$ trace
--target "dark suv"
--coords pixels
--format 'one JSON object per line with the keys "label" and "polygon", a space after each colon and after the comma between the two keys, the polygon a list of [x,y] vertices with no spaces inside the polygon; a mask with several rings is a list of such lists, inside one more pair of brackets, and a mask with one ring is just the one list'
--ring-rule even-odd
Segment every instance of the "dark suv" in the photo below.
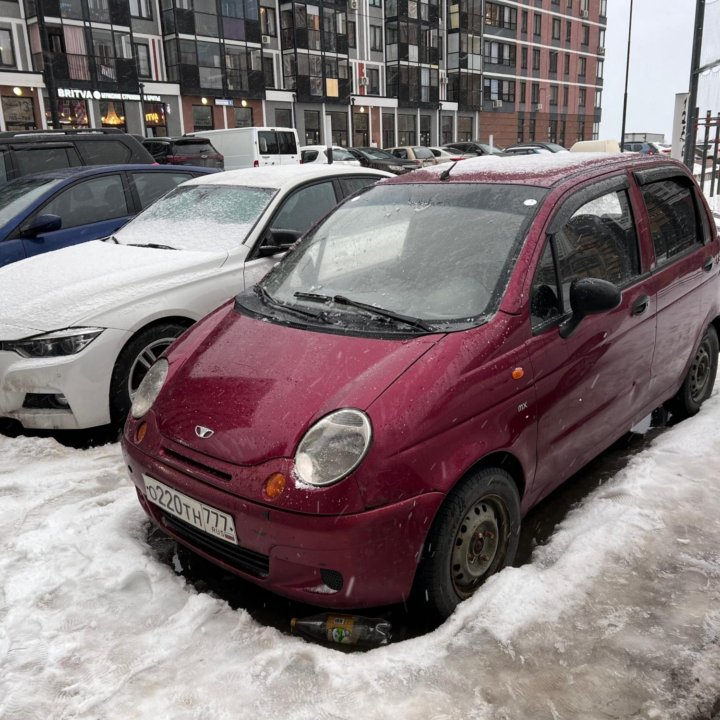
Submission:
{"label": "dark suv", "polygon": [[97,129],[63,130],[38,130],[11,132],[0,132],[0,183],[33,173],[77,166],[137,163],[150,164],[154,162],[152,157],[136,138],[116,129]]}
{"label": "dark suv", "polygon": [[160,137],[158,138],[148,138],[143,140],[143,145],[151,154],[154,160],[159,164],[188,165],[224,170],[224,156],[215,149],[209,139],[197,137],[180,137],[176,138]]}

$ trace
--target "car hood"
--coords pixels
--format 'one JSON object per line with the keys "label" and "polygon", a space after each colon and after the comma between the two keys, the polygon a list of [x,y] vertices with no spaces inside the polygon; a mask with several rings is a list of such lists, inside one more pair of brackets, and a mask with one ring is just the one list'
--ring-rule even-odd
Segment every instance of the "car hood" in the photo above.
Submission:
{"label": "car hood", "polygon": [[[170,353],[171,377],[154,405],[156,421],[162,435],[213,457],[241,465],[254,465],[273,458],[292,456],[301,437],[314,422],[333,410],[350,407],[365,409],[389,386],[443,336],[437,335],[406,339],[355,337],[292,327],[245,316],[231,307],[219,321],[211,318],[196,325]],[[194,430],[199,424],[214,431],[210,438],[198,440]],[[187,353],[196,332],[202,339],[194,352]],[[205,322],[218,322],[217,327],[205,337]]]}
{"label": "car hood", "polygon": [[[0,339],[16,339],[39,333],[92,323],[105,314],[136,304],[145,297],[182,284],[220,267],[228,257],[226,251],[208,252],[176,251],[127,246],[101,241],[91,241],[23,260],[0,269]],[[103,317],[102,327],[123,327],[118,312],[118,326]]]}

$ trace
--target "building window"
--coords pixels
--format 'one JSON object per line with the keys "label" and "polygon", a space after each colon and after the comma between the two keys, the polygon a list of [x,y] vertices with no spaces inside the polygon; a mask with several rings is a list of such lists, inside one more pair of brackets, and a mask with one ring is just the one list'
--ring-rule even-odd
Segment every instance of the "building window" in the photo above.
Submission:
{"label": "building window", "polygon": [[263,55],[263,70],[264,84],[266,88],[272,88],[276,87],[275,83],[274,60],[274,55]]}
{"label": "building window", "polygon": [[152,19],[152,5],[151,0],[130,0],[129,4],[130,8],[130,13],[132,17],[148,19]]}
{"label": "building window", "polygon": [[542,16],[536,12],[534,15],[534,36],[541,36],[542,26]]}
{"label": "building window", "polygon": [[235,128],[249,127],[253,127],[253,109],[250,107],[238,107],[234,108],[235,114]]}
{"label": "building window", "polygon": [[262,34],[274,37],[277,35],[276,14],[274,8],[260,7],[260,16],[261,32]]}
{"label": "building window", "polygon": [[484,44],[485,53],[484,58],[485,63],[496,64],[512,67],[516,65],[516,46],[505,43],[486,40]]}
{"label": "building window", "polygon": [[526,103],[526,82],[520,82],[520,96],[519,100],[522,106]]}
{"label": "building window", "polygon": [[483,86],[484,93],[483,98],[488,101],[495,100],[501,100],[505,102],[510,102],[514,103],[515,99],[515,81],[511,80],[503,80],[491,78],[484,78],[483,82]]}
{"label": "building window", "polygon": [[571,43],[572,31],[572,24],[570,20],[566,21],[566,35],[565,39],[567,43]]}
{"label": "building window", "polygon": [[558,18],[553,18],[552,23],[552,40],[560,40],[561,34],[561,20]]}
{"label": "building window", "polygon": [[556,74],[558,67],[558,52],[550,51],[549,56],[549,72]]}
{"label": "building window", "polygon": [[15,67],[13,46],[10,30],[1,29],[0,32],[0,64],[4,67]]}
{"label": "building window", "polygon": [[521,48],[521,69],[527,69],[528,65],[528,49],[526,45]]}
{"label": "building window", "polygon": [[368,94],[373,95],[380,95],[380,76],[378,68],[366,68],[366,75],[368,79]]}
{"label": "building window", "polygon": [[402,146],[409,145],[415,145],[417,142],[417,130],[416,125],[417,119],[416,115],[398,114],[398,129],[399,137],[398,144]]}
{"label": "building window", "polygon": [[569,101],[569,86],[565,85],[564,87],[563,85],[563,105],[566,109],[567,108]]}
{"label": "building window", "polygon": [[382,27],[375,25],[370,25],[370,29],[371,51],[382,51]]}
{"label": "building window", "polygon": [[331,123],[332,144],[344,147],[348,147],[348,115],[344,112],[329,112]]}
{"label": "building window", "polygon": [[369,0],[369,5],[373,7],[382,7],[382,0]]}
{"label": "building window", "polygon": [[[393,147],[396,145],[395,140],[395,134],[394,115],[389,113],[383,113],[382,116],[383,138],[383,147]],[[446,142],[450,142],[453,140],[449,140]]]}
{"label": "building window", "polygon": [[578,99],[578,107],[586,107],[587,92],[586,88],[579,88]]}
{"label": "building window", "polygon": [[596,76],[599,80],[603,78],[604,68],[604,61],[599,59],[598,58],[596,65]]}
{"label": "building window", "polygon": [[533,52],[533,70],[539,71],[540,69],[540,50],[534,47]]}
{"label": "building window", "polygon": [[539,90],[540,90],[538,83],[532,83],[531,88],[531,103],[536,106],[539,102],[540,94]]}
{"label": "building window", "polygon": [[458,135],[458,142],[468,142],[473,140],[473,119],[470,117],[458,117],[457,121]]}
{"label": "building window", "polygon": [[521,32],[523,33],[527,33],[528,27],[528,12],[529,11],[523,10],[521,14]]}
{"label": "building window", "polygon": [[2,96],[2,107],[7,131],[15,131],[35,129],[36,125],[32,98],[10,96],[10,97]]}
{"label": "building window", "polygon": [[524,121],[522,117],[518,117],[517,130],[517,142],[522,144],[524,136]]}
{"label": "building window", "polygon": [[315,145],[320,144],[320,112],[305,110],[304,113],[305,137],[305,145]]}
{"label": "building window", "polygon": [[144,43],[134,43],[134,52],[136,63],[138,77],[143,78],[151,78],[150,58],[148,45]]}
{"label": "building window", "polygon": [[552,106],[557,106],[558,102],[558,85],[550,85],[550,97],[549,104]]}
{"label": "building window", "polygon": [[534,117],[531,117],[529,121],[528,136],[528,142],[535,142],[536,120]]}
{"label": "building window", "polygon": [[192,105],[192,112],[193,130],[208,130],[213,129],[214,125],[213,122],[212,107],[201,105],[200,106]]}
{"label": "building window", "polygon": [[584,78],[586,74],[587,62],[587,58],[581,55],[578,59],[578,76]]}
{"label": "building window", "polygon": [[275,125],[278,127],[292,127],[292,110],[285,108],[275,108]]}
{"label": "building window", "polygon": [[565,53],[564,58],[564,75],[569,75],[570,71],[570,59],[571,57],[569,53]]}
{"label": "building window", "polygon": [[515,30],[517,25],[517,9],[505,6],[492,2],[486,2],[485,9],[485,24],[489,26],[507,29],[511,30]]}
{"label": "building window", "polygon": [[589,45],[589,37],[590,29],[588,25],[582,25],[581,45],[585,46]]}

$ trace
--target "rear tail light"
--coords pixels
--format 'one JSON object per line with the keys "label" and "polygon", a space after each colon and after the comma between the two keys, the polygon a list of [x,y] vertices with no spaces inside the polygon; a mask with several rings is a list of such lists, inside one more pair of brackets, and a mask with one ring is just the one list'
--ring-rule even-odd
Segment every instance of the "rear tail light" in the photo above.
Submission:
{"label": "rear tail light", "polygon": [[177,155],[173,156],[168,154],[167,159],[168,164],[185,164],[191,162],[191,157],[187,156]]}
{"label": "rear tail light", "polygon": [[255,159],[253,163],[253,167],[259,167],[259,160]]}

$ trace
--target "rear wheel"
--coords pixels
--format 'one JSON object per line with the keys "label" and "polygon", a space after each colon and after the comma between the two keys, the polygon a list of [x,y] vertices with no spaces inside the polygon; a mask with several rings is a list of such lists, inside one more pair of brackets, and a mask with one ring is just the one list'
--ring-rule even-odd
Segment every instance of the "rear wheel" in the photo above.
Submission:
{"label": "rear wheel", "polygon": [[123,349],[116,362],[113,372],[110,391],[110,405],[111,421],[114,426],[121,428],[129,412],[134,395],[150,367],[186,328],[181,324],[168,322],[146,328],[133,337]]}
{"label": "rear wheel", "polygon": [[713,325],[709,325],[705,332],[680,389],[676,395],[666,403],[667,408],[675,417],[682,418],[690,417],[698,412],[702,404],[711,394],[717,373],[719,344],[717,333]]}
{"label": "rear wheel", "polygon": [[517,551],[520,523],[520,502],[517,488],[511,476],[500,468],[484,468],[468,476],[450,493],[441,507],[429,533],[423,558],[418,569],[415,586],[416,599],[435,615],[443,619],[451,614],[459,602],[467,598],[490,576],[512,562]]}

